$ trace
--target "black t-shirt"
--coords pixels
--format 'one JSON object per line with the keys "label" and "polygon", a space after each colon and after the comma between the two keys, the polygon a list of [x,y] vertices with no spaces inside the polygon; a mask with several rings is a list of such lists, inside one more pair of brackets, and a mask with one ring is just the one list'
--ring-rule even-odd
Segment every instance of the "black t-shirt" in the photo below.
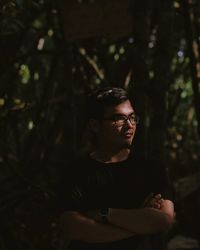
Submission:
{"label": "black t-shirt", "polygon": [[[158,194],[158,193],[162,194],[163,198],[173,200],[171,187],[167,173],[164,164],[157,160],[152,158],[133,156],[124,161],[116,163],[103,163],[87,157],[74,161],[70,167],[71,171],[68,168],[67,174],[63,174],[63,181],[61,187],[60,197],[61,205],[63,211],[69,210],[83,211],[108,207],[113,208],[124,208],[129,209],[142,207],[145,198],[151,193]],[[70,250],[87,250],[92,249],[99,250],[124,249],[122,250],[135,249],[140,249],[142,243],[142,250],[151,249],[162,249],[159,242],[160,237],[151,236],[135,236],[128,239],[107,243],[90,244],[77,241],[72,241],[69,247]]]}

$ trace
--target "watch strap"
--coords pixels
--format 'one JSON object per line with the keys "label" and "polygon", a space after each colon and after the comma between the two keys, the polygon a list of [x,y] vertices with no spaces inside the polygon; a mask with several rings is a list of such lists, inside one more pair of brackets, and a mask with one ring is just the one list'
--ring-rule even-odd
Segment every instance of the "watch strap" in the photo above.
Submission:
{"label": "watch strap", "polygon": [[107,223],[108,222],[109,208],[101,208],[100,210],[100,214],[102,221],[102,222]]}

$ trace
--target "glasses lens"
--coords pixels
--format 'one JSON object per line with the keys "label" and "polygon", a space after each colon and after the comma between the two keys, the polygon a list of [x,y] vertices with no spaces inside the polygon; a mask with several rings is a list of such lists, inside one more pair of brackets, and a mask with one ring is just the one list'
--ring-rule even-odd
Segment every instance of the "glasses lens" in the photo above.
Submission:
{"label": "glasses lens", "polygon": [[129,116],[121,115],[114,116],[111,118],[105,120],[112,120],[116,126],[122,126],[128,121],[132,124],[137,124],[139,121],[138,115],[137,117],[135,114],[133,114]]}
{"label": "glasses lens", "polygon": [[135,115],[131,115],[129,118],[129,120],[133,125],[134,123],[137,124],[139,120],[138,118],[139,117]]}
{"label": "glasses lens", "polygon": [[114,116],[113,119],[114,123],[118,126],[119,126],[123,125],[126,119],[127,118],[122,115],[116,115],[118,116]]}

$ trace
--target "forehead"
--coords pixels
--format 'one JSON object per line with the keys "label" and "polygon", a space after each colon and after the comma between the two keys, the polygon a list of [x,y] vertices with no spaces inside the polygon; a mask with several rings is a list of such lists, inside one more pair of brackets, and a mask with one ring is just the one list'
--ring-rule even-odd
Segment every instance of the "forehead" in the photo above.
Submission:
{"label": "forehead", "polygon": [[106,117],[110,116],[114,114],[130,115],[130,114],[134,112],[133,106],[132,105],[130,101],[128,100],[125,101],[117,105],[109,107],[106,111],[105,114]]}

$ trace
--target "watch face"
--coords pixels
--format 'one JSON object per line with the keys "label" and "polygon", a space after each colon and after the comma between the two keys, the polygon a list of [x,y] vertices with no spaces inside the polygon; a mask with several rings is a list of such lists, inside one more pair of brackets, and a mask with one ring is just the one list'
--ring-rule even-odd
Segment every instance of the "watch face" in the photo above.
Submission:
{"label": "watch face", "polygon": [[108,220],[109,208],[103,208],[101,209],[100,210],[100,215],[103,223],[108,223]]}
{"label": "watch face", "polygon": [[101,216],[107,216],[108,214],[108,208],[102,208],[100,211]]}

